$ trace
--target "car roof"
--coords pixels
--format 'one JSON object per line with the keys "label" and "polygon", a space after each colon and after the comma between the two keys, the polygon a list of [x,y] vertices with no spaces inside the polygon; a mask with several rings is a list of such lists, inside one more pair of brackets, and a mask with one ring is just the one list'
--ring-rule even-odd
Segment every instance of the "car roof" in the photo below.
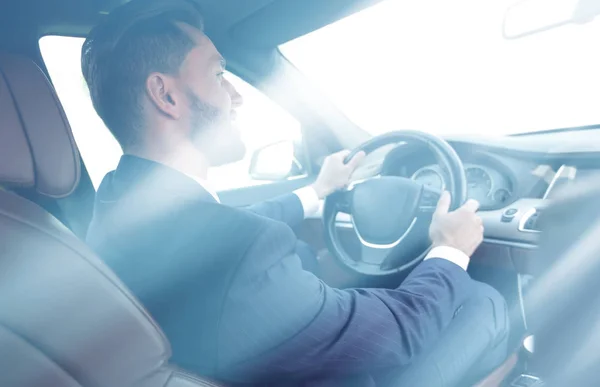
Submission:
{"label": "car roof", "polygon": [[[319,28],[382,0],[201,0],[196,0],[203,10],[208,35],[225,45],[232,41],[237,45],[249,47],[272,48],[280,44]],[[1,34],[26,34],[30,37],[34,32],[38,37],[47,34],[69,34],[83,36],[112,9],[127,0],[2,0],[0,7]]]}

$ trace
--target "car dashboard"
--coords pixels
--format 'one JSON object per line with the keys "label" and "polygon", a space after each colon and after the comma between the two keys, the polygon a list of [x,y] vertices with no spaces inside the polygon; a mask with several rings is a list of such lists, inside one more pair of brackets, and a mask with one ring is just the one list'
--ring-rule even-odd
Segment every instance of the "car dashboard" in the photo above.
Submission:
{"label": "car dashboard", "polygon": [[[522,197],[541,197],[548,188],[548,181],[544,180],[545,175],[544,170],[551,170],[551,166],[545,166],[536,161],[517,159],[474,148],[468,149],[464,146],[455,147],[459,156],[463,162],[467,183],[467,190],[468,198],[477,200],[480,204],[482,210],[494,210],[502,208]],[[447,188],[448,177],[446,172],[428,150],[423,147],[412,147],[401,144],[388,154],[382,166],[380,174],[390,176],[397,176],[410,178],[428,187],[441,191]]]}
{"label": "car dashboard", "polygon": [[[473,279],[494,282],[506,291],[509,296],[509,303],[518,310],[523,327],[527,327],[526,309],[523,295],[539,267],[545,263],[537,248],[542,230],[545,209],[565,192],[573,192],[595,181],[600,183],[600,126],[597,130],[553,133],[519,137],[507,137],[499,139],[469,138],[445,138],[463,162],[467,183],[467,196],[480,202],[479,215],[482,219],[484,227],[484,241],[471,257],[469,272]],[[447,174],[427,147],[416,144],[400,143],[380,148],[368,155],[357,179],[360,180],[380,175],[410,178],[429,187],[441,190],[445,188],[448,180]],[[362,255],[364,248],[357,239],[350,214],[340,213],[336,219],[336,225],[347,251],[357,251]]]}
{"label": "car dashboard", "polygon": [[[592,130],[490,139],[482,138],[446,138],[463,162],[468,186],[468,197],[480,201],[479,214],[483,220],[485,231],[483,244],[473,257],[472,262],[502,267],[522,273],[529,272],[539,239],[538,219],[555,197],[559,196],[562,188],[582,182],[600,178],[600,130]],[[447,179],[446,173],[425,145],[400,143],[383,147],[369,154],[357,178],[362,179],[379,175],[406,177],[440,190],[445,188]],[[351,218],[347,214],[338,214],[336,225],[341,229],[352,230]],[[599,138],[590,145],[594,136]]]}
{"label": "car dashboard", "polygon": [[[512,182],[497,170],[489,167],[483,164],[465,163],[464,168],[467,180],[468,198],[477,200],[485,209],[504,205],[512,196]],[[440,191],[446,189],[446,183],[447,179],[444,172],[438,165],[433,164],[420,168],[410,175],[412,179],[429,188],[433,188]]]}

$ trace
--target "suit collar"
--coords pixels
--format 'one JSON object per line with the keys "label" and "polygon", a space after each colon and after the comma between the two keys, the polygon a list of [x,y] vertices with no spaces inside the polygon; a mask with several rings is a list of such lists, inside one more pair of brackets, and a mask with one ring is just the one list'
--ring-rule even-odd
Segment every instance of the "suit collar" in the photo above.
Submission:
{"label": "suit collar", "polygon": [[196,197],[202,200],[212,202],[218,202],[217,197],[206,189],[200,182],[181,172],[163,164],[150,160],[131,155],[122,155],[116,170],[108,174],[103,181],[98,191],[98,195],[119,196],[123,193],[135,189],[156,192],[171,192],[177,195],[183,195]]}
{"label": "suit collar", "polygon": [[210,184],[206,180],[198,178],[195,177],[184,173],[186,176],[195,181],[206,191],[213,197],[216,202],[220,203],[220,199],[216,191],[211,188]]}

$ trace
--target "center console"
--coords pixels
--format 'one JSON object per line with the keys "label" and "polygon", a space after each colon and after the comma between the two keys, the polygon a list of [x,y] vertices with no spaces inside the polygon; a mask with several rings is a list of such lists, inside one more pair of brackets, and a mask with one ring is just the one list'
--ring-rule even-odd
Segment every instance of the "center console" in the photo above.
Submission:
{"label": "center console", "polygon": [[[531,266],[530,262],[539,240],[540,229],[538,220],[551,200],[567,187],[574,183],[577,172],[577,168],[563,164],[556,172],[552,174],[547,188],[541,198],[523,198],[516,201],[507,207],[502,209],[491,211],[483,211],[479,213],[483,221],[485,232],[484,244],[482,248],[486,261],[495,256],[496,264],[508,265],[519,273],[524,274],[531,274]],[[475,256],[475,262],[479,258]]]}
{"label": "center console", "polygon": [[[534,278],[531,272],[531,262],[534,257],[532,252],[537,244],[541,231],[538,220],[549,202],[574,183],[577,172],[576,167],[562,165],[553,176],[546,191],[541,199],[526,199],[517,201],[514,205],[504,211],[500,222],[516,226],[516,230],[502,227],[492,230],[499,233],[498,237],[504,240],[513,240],[516,244],[511,248],[513,263],[517,270],[518,304],[525,332],[529,331],[524,297],[531,282]],[[527,362],[524,363],[522,372],[515,377],[509,382],[508,387],[540,387],[544,385],[543,380],[527,371]],[[533,355],[535,349],[534,342],[535,338],[532,334],[524,340],[522,348],[523,355],[527,358]],[[533,246],[529,249],[523,247],[530,244]]]}

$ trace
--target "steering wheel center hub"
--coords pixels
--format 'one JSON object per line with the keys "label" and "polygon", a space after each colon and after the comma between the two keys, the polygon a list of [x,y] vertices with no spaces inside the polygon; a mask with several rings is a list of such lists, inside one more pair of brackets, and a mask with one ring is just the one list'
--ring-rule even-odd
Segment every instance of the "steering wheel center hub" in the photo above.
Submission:
{"label": "steering wheel center hub", "polygon": [[383,245],[388,246],[397,243],[408,230],[414,222],[422,189],[420,185],[409,179],[391,176],[385,176],[375,179],[371,179],[357,185],[353,188],[351,209],[355,230],[362,240],[372,245]]}

